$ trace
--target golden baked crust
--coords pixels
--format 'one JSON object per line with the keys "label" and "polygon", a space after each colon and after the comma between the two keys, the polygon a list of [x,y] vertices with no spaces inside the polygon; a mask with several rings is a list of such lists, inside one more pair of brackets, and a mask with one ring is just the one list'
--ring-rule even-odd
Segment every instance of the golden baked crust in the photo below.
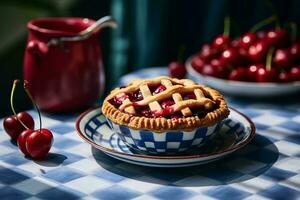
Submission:
{"label": "golden baked crust", "polygon": [[[106,97],[102,106],[102,113],[113,122],[120,125],[124,125],[136,130],[148,130],[158,132],[163,132],[173,130],[181,130],[188,131],[196,128],[205,127],[211,126],[224,119],[229,115],[229,110],[223,96],[217,91],[208,87],[198,85],[193,89],[201,89],[202,92],[210,96],[213,101],[218,102],[218,107],[213,110],[208,112],[205,116],[201,118],[198,116],[185,116],[181,118],[175,119],[170,119],[162,117],[154,118],[150,118],[131,115],[127,113],[120,110],[110,103],[109,100],[113,98],[118,94],[126,92],[135,90],[142,85],[143,85],[155,82],[159,82],[162,80],[169,80],[176,83],[185,83],[190,84],[195,82],[188,79],[174,79],[167,77],[157,77],[157,78],[145,80],[136,80],[132,82],[125,88],[117,88],[114,90]],[[187,106],[192,103],[198,103],[195,101],[184,100],[187,102]],[[203,98],[201,102],[205,105],[210,102]],[[127,104],[126,108],[130,107],[133,103],[129,102],[129,107]],[[161,94],[165,96],[165,93]]]}

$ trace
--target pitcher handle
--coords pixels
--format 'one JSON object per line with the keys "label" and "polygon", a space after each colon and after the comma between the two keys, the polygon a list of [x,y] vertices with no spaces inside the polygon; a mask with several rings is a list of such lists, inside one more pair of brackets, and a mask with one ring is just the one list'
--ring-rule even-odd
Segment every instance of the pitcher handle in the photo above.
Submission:
{"label": "pitcher handle", "polygon": [[80,41],[85,39],[89,37],[95,30],[106,27],[116,28],[117,26],[117,22],[110,16],[105,16],[96,21],[96,22],[84,30],[80,32],[79,33],[77,36],[71,37],[66,37],[54,38],[49,41],[47,45],[50,46],[59,44],[66,41]]}
{"label": "pitcher handle", "polygon": [[110,16],[106,16],[104,17],[103,17],[98,20],[93,24],[89,27],[79,33],[79,36],[83,36],[81,37],[87,36],[87,37],[92,34],[94,30],[107,27],[114,28],[118,27],[117,26],[117,22]]}

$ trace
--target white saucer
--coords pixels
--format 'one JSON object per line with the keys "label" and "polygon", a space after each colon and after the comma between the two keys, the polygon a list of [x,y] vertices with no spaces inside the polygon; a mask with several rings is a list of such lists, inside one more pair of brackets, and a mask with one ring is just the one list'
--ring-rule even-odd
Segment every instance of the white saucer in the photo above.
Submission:
{"label": "white saucer", "polygon": [[109,156],[126,162],[144,166],[159,167],[182,167],[200,165],[220,159],[229,154],[241,148],[250,142],[255,137],[255,127],[253,123],[249,118],[237,111],[231,108],[230,111],[230,115],[223,123],[218,136],[213,143],[192,152],[174,156],[168,156],[146,155],[128,148],[120,139],[116,133],[111,130],[105,118],[102,114],[100,108],[92,109],[85,112],[79,116],[76,122],[76,128],[80,137]]}

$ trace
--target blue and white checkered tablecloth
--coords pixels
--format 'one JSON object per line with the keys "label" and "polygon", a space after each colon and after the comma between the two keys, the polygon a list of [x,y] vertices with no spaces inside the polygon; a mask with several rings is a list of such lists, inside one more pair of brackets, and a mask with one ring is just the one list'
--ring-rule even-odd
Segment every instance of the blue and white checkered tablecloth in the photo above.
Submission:
{"label": "blue and white checkered tablecloth", "polygon": [[[43,115],[44,127],[50,129],[54,134],[54,143],[48,158],[39,162],[25,158],[18,150],[17,146],[11,142],[1,126],[0,131],[0,199],[11,199],[15,200],[22,199],[100,199],[111,200],[141,199],[145,200],[150,199],[231,199],[300,199],[300,105],[299,100],[285,100],[281,99],[271,99],[274,103],[262,102],[248,99],[244,100],[228,99],[231,106],[238,109],[246,114],[255,122],[257,129],[257,135],[253,142],[227,159],[202,166],[172,169],[160,169],[133,165],[113,159],[93,148],[79,137],[75,132],[74,123],[77,115],[67,116]],[[120,82],[124,83],[133,78],[161,75],[167,72],[162,69],[151,69],[144,71],[139,71],[124,77]],[[34,111],[30,112],[37,122],[37,115]]]}

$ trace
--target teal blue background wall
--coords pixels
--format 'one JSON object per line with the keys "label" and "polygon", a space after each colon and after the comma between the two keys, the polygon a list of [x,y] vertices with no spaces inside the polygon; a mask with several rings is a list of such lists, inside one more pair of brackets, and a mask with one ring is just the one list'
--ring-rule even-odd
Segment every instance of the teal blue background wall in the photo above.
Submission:
{"label": "teal blue background wall", "polygon": [[[259,21],[273,14],[277,14],[281,21],[290,20],[300,24],[300,14],[298,10],[300,6],[300,1],[294,0],[278,0],[274,1],[252,0],[136,0],[31,0],[22,1],[18,0],[1,0],[0,5],[0,100],[0,116],[4,116],[10,113],[9,104],[9,96],[12,80],[16,78],[22,78],[22,64],[27,35],[26,24],[30,19],[42,17],[79,16],[97,19],[106,15],[112,15],[120,23],[117,30],[104,30],[99,37],[103,50],[106,73],[106,86],[107,90],[124,74],[134,70],[147,67],[167,65],[170,61],[176,58],[179,46],[186,45],[185,58],[198,50],[203,43],[212,39],[216,35],[222,32],[224,16],[230,15],[232,20],[232,35],[237,36]],[[31,105],[20,88],[17,90],[15,103],[18,110],[28,109]]]}

